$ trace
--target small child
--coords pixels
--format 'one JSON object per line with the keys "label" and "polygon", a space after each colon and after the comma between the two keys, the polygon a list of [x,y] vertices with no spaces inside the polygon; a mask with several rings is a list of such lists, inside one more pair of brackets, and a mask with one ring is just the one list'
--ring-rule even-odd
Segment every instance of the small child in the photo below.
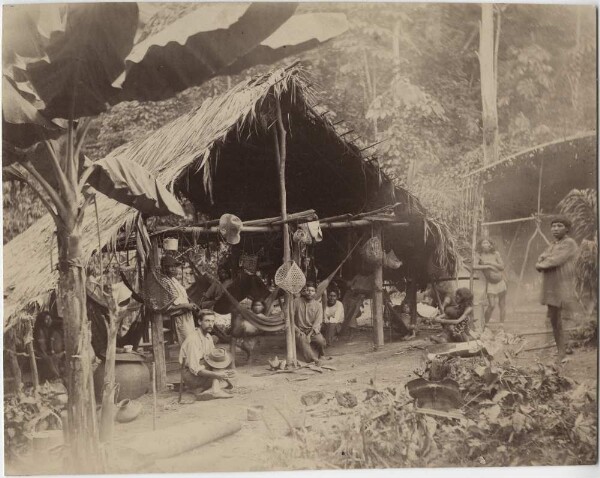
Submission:
{"label": "small child", "polygon": [[440,334],[431,338],[435,343],[444,343],[451,342],[456,343],[469,341],[470,322],[472,318],[473,310],[473,294],[468,288],[459,288],[455,294],[454,303],[447,297],[443,303],[444,314],[433,318],[433,321],[444,325],[444,331]]}

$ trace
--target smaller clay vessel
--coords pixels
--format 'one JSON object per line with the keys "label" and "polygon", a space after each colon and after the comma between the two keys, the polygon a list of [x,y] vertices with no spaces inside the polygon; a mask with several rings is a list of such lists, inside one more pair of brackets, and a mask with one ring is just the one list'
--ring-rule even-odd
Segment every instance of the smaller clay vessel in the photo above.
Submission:
{"label": "smaller clay vessel", "polygon": [[123,400],[117,404],[118,410],[116,417],[117,422],[122,423],[127,423],[132,421],[136,419],[140,414],[142,410],[142,404],[134,400],[127,399]]}

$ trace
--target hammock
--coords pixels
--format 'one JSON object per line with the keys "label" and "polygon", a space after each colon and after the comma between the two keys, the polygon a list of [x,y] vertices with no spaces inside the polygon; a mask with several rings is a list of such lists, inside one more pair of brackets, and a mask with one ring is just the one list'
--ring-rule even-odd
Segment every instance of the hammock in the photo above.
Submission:
{"label": "hammock", "polygon": [[[262,314],[258,315],[254,313],[250,310],[242,306],[236,298],[223,286],[223,293],[237,312],[245,319],[258,329],[267,332],[277,332],[283,330],[285,326],[285,318],[281,315],[277,315],[268,317]],[[195,276],[202,281],[208,281],[222,285],[218,280],[200,272],[189,256],[185,256],[191,266]],[[280,289],[275,289],[267,299],[270,305],[274,300]]]}
{"label": "hammock", "polygon": [[[241,305],[239,301],[223,286],[224,295],[228,298],[230,303],[239,314],[258,329],[267,332],[276,332],[284,330],[285,326],[285,317],[281,314],[271,316],[267,316],[262,314],[258,315]],[[335,275],[351,255],[361,241],[360,239],[331,274],[317,286],[317,297],[320,297],[327,288]],[[192,267],[195,276],[220,284],[218,280],[200,272],[190,258],[186,256],[186,258]],[[273,302],[281,290],[277,287],[265,301],[265,310],[269,311]]]}

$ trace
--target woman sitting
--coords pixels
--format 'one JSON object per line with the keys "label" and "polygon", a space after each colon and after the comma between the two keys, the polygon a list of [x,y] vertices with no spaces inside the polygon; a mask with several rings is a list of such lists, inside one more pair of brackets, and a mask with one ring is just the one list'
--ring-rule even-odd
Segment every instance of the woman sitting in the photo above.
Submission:
{"label": "woman sitting", "polygon": [[470,323],[472,319],[473,309],[473,294],[468,288],[459,288],[455,294],[454,302],[448,297],[444,300],[443,307],[444,313],[432,319],[434,321],[444,325],[444,329],[442,333],[430,339],[437,343],[444,343],[451,342],[456,343],[461,342],[465,342],[469,340]]}

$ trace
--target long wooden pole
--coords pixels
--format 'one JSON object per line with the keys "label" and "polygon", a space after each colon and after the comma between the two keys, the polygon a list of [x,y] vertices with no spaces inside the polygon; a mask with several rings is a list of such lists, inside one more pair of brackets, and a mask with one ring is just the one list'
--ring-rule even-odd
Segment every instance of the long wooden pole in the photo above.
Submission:
{"label": "long wooden pole", "polygon": [[474,266],[476,250],[477,237],[477,233],[479,218],[480,200],[479,202],[480,192],[480,178],[477,178],[476,181],[474,198],[473,205],[472,237],[471,264],[470,278],[469,285],[471,292],[473,292],[474,278],[475,271]]}
{"label": "long wooden pole", "polygon": [[[275,131],[275,149],[278,162],[281,217],[283,222],[282,227],[284,256],[283,260],[285,264],[291,260],[291,251],[289,233],[289,225],[285,222],[287,219],[287,196],[285,176],[287,155],[286,146],[286,138],[287,134],[283,122],[280,101],[276,98],[277,120],[277,128]],[[293,294],[286,292],[285,306],[284,310],[286,325],[286,358],[288,363],[294,365],[296,361],[295,351],[292,309]]]}
{"label": "long wooden pole", "polygon": [[[374,344],[376,348],[384,345],[384,335],[383,304],[383,262],[384,254],[382,254],[381,261],[377,264],[374,275],[373,311],[374,339]],[[382,237],[381,226],[378,225],[375,230],[375,233],[381,244],[383,244]]]}
{"label": "long wooden pole", "polygon": [[[152,312],[152,343],[154,359],[157,369],[157,379],[156,384],[158,391],[164,391],[167,387],[167,380],[166,363],[164,343],[163,322],[163,314]],[[160,263],[157,237],[152,237],[151,242],[152,248],[151,267],[155,267]]]}

